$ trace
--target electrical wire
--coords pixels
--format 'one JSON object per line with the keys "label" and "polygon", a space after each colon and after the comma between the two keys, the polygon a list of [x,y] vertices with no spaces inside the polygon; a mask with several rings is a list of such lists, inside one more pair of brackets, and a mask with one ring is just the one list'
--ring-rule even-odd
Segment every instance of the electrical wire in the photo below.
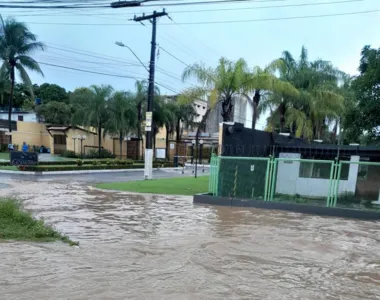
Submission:
{"label": "electrical wire", "polygon": [[[271,18],[255,19],[235,20],[206,21],[194,22],[190,22],[176,23],[179,25],[195,25],[218,24],[222,24],[245,23],[257,22],[274,21],[280,21],[302,19],[307,19],[318,18],[331,17],[346,16],[353,15],[368,14],[378,12],[380,12],[380,9],[375,9],[371,10],[361,11],[341,13],[325,14],[314,15],[298,16],[287,17]],[[28,22],[28,24],[53,25],[76,26],[139,26],[138,24],[134,24],[116,23],[112,24],[108,23],[62,23],[40,22]],[[170,23],[161,23],[160,26],[172,26],[176,24]]]}

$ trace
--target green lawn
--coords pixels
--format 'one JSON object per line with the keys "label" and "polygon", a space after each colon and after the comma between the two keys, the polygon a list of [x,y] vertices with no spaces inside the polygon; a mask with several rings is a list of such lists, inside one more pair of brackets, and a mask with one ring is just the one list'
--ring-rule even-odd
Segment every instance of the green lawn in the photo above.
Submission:
{"label": "green lawn", "polygon": [[57,241],[59,240],[72,245],[78,245],[78,243],[72,241],[67,237],[61,234],[45,224],[42,220],[37,220],[32,217],[30,213],[23,211],[18,201],[12,199],[0,198],[0,239],[11,240],[36,241],[43,242]]}
{"label": "green lawn", "polygon": [[0,170],[7,170],[14,171],[18,171],[18,168],[14,166],[0,166]]}
{"label": "green lawn", "polygon": [[126,191],[142,193],[160,194],[175,195],[192,195],[200,193],[206,193],[208,190],[209,176],[202,176],[197,178],[191,177],[181,177],[177,178],[161,179],[141,181],[130,182],[110,183],[98,184],[97,187],[104,189]]}
{"label": "green lawn", "polygon": [[9,160],[9,153],[7,152],[0,152],[0,159]]}

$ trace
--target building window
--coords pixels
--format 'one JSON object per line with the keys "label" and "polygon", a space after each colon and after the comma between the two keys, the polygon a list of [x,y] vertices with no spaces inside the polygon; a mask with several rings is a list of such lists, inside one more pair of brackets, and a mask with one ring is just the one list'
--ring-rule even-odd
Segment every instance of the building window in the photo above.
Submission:
{"label": "building window", "polygon": [[[328,179],[330,179],[331,173],[331,168],[332,168],[330,163],[326,163],[306,162],[301,162],[300,165],[299,177],[302,178]],[[350,165],[348,164],[342,164],[341,174],[340,179],[343,180],[348,180],[349,169]]]}
{"label": "building window", "polygon": [[206,109],[205,105],[204,107],[203,105],[203,109]]}
{"label": "building window", "polygon": [[18,115],[18,121],[24,121],[23,115]]}
{"label": "building window", "polygon": [[66,145],[66,136],[62,135],[54,135],[54,144],[61,145]]}

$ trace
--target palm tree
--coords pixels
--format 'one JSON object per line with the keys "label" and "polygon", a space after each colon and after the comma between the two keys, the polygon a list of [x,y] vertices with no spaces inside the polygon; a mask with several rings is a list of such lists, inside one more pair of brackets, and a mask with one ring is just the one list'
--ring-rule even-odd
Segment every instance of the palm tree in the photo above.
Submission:
{"label": "palm tree", "polygon": [[[29,30],[26,25],[11,18],[4,20],[0,15],[0,32],[3,32],[0,36],[0,57],[3,62],[0,68],[0,72],[4,72],[9,75],[10,80],[9,105],[8,114],[9,132],[12,132],[11,121],[12,105],[15,80],[15,71],[17,70],[21,79],[30,89],[33,96],[32,84],[26,69],[37,72],[43,75],[43,73],[37,61],[28,55],[37,50],[44,50],[44,44],[37,41],[37,37],[32,33]],[[12,142],[12,135],[9,135],[10,143]]]}
{"label": "palm tree", "polygon": [[298,90],[290,83],[280,79],[275,76],[276,66],[275,62],[265,68],[255,67],[252,72],[249,73],[247,81],[244,85],[248,86],[248,91],[253,93],[251,98],[247,93],[243,94],[248,100],[251,105],[253,109],[252,124],[252,129],[255,129],[257,121],[261,112],[259,109],[262,98],[266,98],[274,93],[294,97],[298,97]]}
{"label": "palm tree", "polygon": [[240,59],[235,62],[230,61],[225,58],[221,58],[218,65],[215,69],[206,67],[202,64],[197,63],[190,66],[185,69],[182,76],[183,81],[194,76],[202,85],[204,89],[210,91],[210,97],[212,102],[216,101],[221,102],[222,111],[221,114],[224,122],[230,121],[232,117],[233,107],[233,101],[234,97],[246,91],[246,87],[249,77],[247,76],[248,72],[248,68],[244,59]]}
{"label": "palm tree", "polygon": [[105,129],[103,135],[108,134],[117,134],[119,138],[120,154],[120,159],[122,159],[122,151],[123,137],[136,127],[137,121],[137,110],[133,102],[133,94],[126,92],[115,92],[110,99],[107,107],[108,113],[108,119],[105,125]]}
{"label": "palm tree", "polygon": [[5,72],[0,70],[0,105],[4,105],[4,98],[5,94],[9,93],[10,87],[10,83],[8,74]]}
{"label": "palm tree", "polygon": [[99,158],[101,155],[101,150],[102,128],[106,126],[108,119],[109,106],[109,102],[113,94],[113,88],[109,85],[103,85],[99,86],[93,85],[89,88],[84,88],[78,89],[73,92],[71,99],[72,104],[74,108],[75,112],[72,119],[73,124],[76,124],[84,126],[92,126],[97,128],[98,140],[98,144]]}
{"label": "palm tree", "polygon": [[286,81],[293,85],[299,92],[298,96],[289,94],[279,91],[272,93],[262,104],[261,110],[265,110],[270,106],[272,113],[268,120],[273,130],[278,123],[280,132],[284,132],[286,127],[298,136],[307,137],[311,139],[316,137],[320,138],[323,130],[326,126],[326,120],[331,120],[337,117],[342,112],[343,106],[343,97],[336,92],[336,88],[343,73],[332,66],[330,62],[319,60],[309,62],[306,48],[302,47],[300,58],[297,62],[288,51],[284,52],[281,58],[276,60],[272,63],[273,69],[279,72],[281,80]]}

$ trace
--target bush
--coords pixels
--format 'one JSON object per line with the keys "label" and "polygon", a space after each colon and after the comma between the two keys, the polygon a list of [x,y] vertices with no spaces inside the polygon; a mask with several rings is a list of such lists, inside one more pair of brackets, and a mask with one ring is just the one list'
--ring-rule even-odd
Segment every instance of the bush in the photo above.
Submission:
{"label": "bush", "polygon": [[63,152],[62,156],[68,158],[76,158],[80,157],[73,151],[67,150]]}
{"label": "bush", "polygon": [[82,166],[83,164],[83,160],[78,160],[76,161],[77,165],[78,166]]}
{"label": "bush", "polygon": [[107,165],[109,166],[114,164],[114,161],[110,159],[107,159],[106,162]]}
{"label": "bush", "polygon": [[115,158],[115,155],[113,153],[106,149],[102,149],[99,156],[99,153],[97,149],[92,149],[84,156],[88,159],[101,158]]}

